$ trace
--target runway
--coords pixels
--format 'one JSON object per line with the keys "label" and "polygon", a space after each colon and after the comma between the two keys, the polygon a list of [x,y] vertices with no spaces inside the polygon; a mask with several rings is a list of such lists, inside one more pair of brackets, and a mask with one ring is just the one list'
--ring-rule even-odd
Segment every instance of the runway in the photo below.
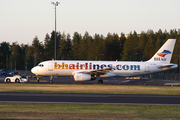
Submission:
{"label": "runway", "polygon": [[[143,104],[154,105],[180,105],[180,96],[176,96],[156,95],[127,95],[97,94],[66,94],[46,93],[0,93],[0,102],[3,103],[65,103],[70,104],[70,103],[74,104],[78,103],[83,104],[130,104],[138,104],[145,105]],[[143,79],[137,80],[129,80],[121,78],[105,78],[104,80],[104,84],[129,85],[156,85],[160,86],[165,84],[168,81],[163,82],[163,81],[158,82],[154,80],[150,80],[146,79],[142,80]],[[97,84],[97,79],[96,81],[78,82],[74,81],[73,78],[69,77],[56,77],[53,84]],[[44,77],[40,80],[44,80],[48,82],[42,83],[33,83],[29,82],[32,84],[49,84],[49,77]],[[3,83],[4,77],[0,77],[0,83]],[[32,78],[28,80],[37,80]]]}
{"label": "runway", "polygon": [[180,96],[158,95],[122,95],[102,94],[67,94],[49,93],[0,93],[0,103],[55,103],[82,104],[129,104],[148,105],[180,105]]}

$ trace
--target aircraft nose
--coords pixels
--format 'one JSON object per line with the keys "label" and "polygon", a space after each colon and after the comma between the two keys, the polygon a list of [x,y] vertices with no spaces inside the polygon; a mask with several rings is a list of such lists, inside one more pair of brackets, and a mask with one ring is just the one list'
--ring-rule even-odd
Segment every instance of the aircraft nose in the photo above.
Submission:
{"label": "aircraft nose", "polygon": [[34,66],[31,70],[31,71],[33,74],[37,74],[37,68],[35,67]]}

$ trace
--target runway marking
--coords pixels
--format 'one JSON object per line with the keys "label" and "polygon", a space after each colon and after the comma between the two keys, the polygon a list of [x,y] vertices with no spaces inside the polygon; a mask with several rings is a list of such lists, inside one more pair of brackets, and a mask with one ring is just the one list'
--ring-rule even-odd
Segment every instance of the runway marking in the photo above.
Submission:
{"label": "runway marking", "polygon": [[180,83],[166,83],[163,85],[180,85]]}
{"label": "runway marking", "polygon": [[129,82],[131,80],[125,80],[127,81],[122,81],[122,83]]}

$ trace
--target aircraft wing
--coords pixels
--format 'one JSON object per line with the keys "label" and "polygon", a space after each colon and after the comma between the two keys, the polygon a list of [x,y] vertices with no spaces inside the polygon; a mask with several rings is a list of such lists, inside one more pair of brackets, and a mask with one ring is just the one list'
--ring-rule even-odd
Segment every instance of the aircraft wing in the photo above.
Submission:
{"label": "aircraft wing", "polygon": [[112,71],[112,68],[103,68],[105,69],[95,70],[89,71],[90,74],[104,74],[110,71]]}
{"label": "aircraft wing", "polygon": [[78,73],[92,74],[99,75],[105,74],[110,71],[112,71],[112,68],[108,67],[106,68],[96,70],[84,71],[78,71]]}

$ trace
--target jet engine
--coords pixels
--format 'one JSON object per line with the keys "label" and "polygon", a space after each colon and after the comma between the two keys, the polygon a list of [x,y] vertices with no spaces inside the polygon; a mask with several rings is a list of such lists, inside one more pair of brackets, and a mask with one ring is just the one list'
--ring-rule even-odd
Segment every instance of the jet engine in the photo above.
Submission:
{"label": "jet engine", "polygon": [[93,75],[84,73],[75,73],[74,76],[74,80],[77,81],[86,81],[95,80],[97,78]]}

